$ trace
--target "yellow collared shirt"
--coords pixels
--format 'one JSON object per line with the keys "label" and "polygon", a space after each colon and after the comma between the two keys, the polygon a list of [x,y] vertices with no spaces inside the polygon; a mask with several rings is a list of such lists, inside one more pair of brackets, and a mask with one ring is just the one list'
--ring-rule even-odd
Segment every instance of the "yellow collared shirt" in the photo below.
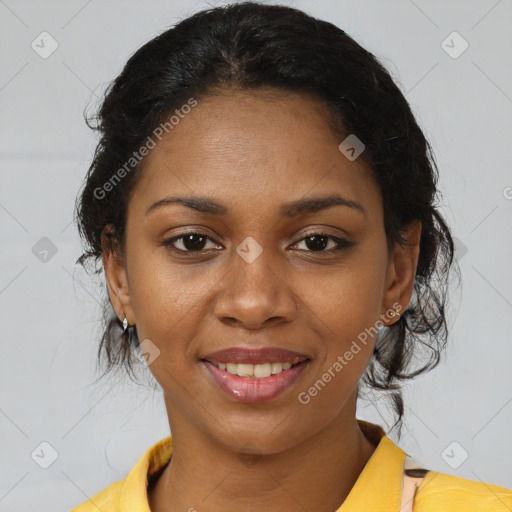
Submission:
{"label": "yellow collared shirt", "polygon": [[[399,512],[401,504],[404,467],[406,453],[387,437],[380,426],[358,419],[359,427],[371,441],[379,444],[361,473],[346,499],[336,512]],[[439,472],[429,471],[418,488],[412,505],[414,512],[512,512],[512,490],[492,484],[475,481]],[[117,481],[69,512],[150,512],[147,495],[147,484],[150,478],[169,461],[172,449],[172,436],[168,436],[150,447],[132,469],[124,480]]]}

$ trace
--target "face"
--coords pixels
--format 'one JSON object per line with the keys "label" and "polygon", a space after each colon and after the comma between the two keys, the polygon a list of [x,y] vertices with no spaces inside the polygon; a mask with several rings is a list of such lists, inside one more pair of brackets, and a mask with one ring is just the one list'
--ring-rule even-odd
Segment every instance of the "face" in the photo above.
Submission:
{"label": "face", "polygon": [[[249,442],[261,453],[277,453],[353,418],[357,386],[374,349],[376,325],[394,323],[389,309],[404,309],[409,301],[417,258],[418,229],[411,231],[412,248],[388,251],[384,227],[382,196],[371,171],[360,158],[350,161],[337,147],[344,138],[331,133],[323,105],[310,98],[294,94],[265,96],[260,93],[231,93],[198,99],[198,103],[147,155],[140,180],[132,192],[127,215],[125,260],[103,254],[111,299],[120,319],[124,311],[131,325],[136,324],[139,338],[156,357],[148,366],[163,390],[173,435],[193,431],[211,441],[238,451]],[[251,361],[258,364],[257,375],[279,372],[266,377],[235,376],[213,364],[225,360],[236,373],[252,372]],[[157,202],[169,197],[207,199],[206,203]],[[241,350],[215,357],[214,352],[232,348]],[[299,363],[286,370],[279,363],[293,361]],[[261,351],[270,348],[291,352]]]}

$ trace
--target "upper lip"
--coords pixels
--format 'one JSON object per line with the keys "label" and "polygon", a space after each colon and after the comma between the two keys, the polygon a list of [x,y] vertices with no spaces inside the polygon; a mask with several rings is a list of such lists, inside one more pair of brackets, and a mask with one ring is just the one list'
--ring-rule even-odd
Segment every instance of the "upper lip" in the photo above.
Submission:
{"label": "upper lip", "polygon": [[213,363],[257,364],[270,363],[275,363],[279,362],[284,363],[289,362],[295,364],[310,358],[306,355],[298,352],[276,347],[249,348],[241,347],[230,347],[230,348],[219,350],[208,354],[202,358]]}

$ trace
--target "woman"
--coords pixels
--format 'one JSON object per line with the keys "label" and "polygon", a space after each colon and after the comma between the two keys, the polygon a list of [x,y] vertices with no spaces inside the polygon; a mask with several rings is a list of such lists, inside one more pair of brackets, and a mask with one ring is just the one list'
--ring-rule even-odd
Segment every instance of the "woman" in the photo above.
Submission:
{"label": "woman", "polygon": [[[378,61],[340,29],[289,7],[243,3],[199,12],[144,45],[130,59],[108,91],[98,116],[101,138],[77,207],[79,230],[89,248],[79,261],[101,258],[107,282],[106,329],[99,350],[107,359],[107,371],[122,365],[131,373],[139,355],[163,390],[172,435],[151,446],[125,479],[118,481],[73,510],[78,511],[291,511],[508,510],[512,505],[511,490],[423,469],[392,442],[380,426],[356,419],[356,401],[362,385],[391,392],[399,426],[403,412],[399,382],[435,367],[447,337],[444,303],[454,249],[450,230],[435,207],[437,172],[429,146],[401,92]],[[422,346],[423,366],[412,365]]]}

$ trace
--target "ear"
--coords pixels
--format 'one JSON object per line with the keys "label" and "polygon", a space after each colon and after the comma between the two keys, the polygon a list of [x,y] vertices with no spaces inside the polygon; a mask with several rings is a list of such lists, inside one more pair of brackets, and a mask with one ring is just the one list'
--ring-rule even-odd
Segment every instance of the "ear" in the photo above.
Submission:
{"label": "ear", "polygon": [[102,255],[103,265],[107,282],[108,290],[111,302],[116,313],[122,323],[125,315],[129,325],[133,325],[135,321],[132,308],[125,263],[124,258],[121,252],[114,236],[115,232],[112,225],[106,225],[102,231],[101,235]]}
{"label": "ear", "polygon": [[419,254],[419,249],[421,234],[421,221],[415,219],[402,231],[402,235],[405,240],[404,244],[396,243],[391,255],[388,267],[386,282],[386,287],[382,305],[381,318],[385,325],[390,325],[397,321],[401,313],[404,312],[411,298],[414,284]]}

